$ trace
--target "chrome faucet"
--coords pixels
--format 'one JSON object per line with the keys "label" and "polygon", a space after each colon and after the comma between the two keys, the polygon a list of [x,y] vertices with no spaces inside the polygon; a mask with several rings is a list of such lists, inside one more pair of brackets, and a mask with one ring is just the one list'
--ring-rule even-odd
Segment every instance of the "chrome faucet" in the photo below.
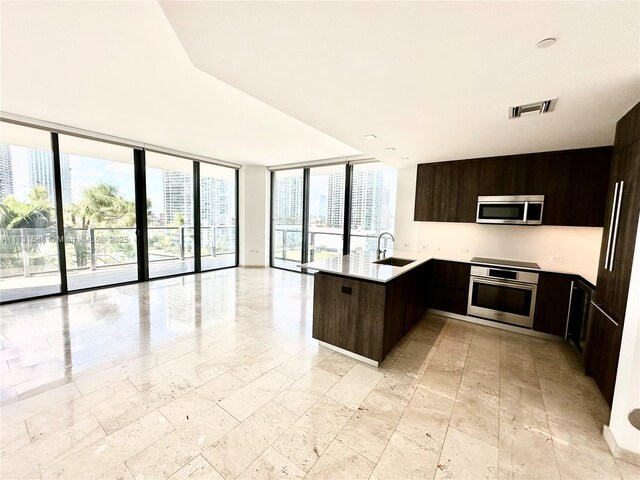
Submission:
{"label": "chrome faucet", "polygon": [[384,235],[389,235],[394,242],[395,240],[394,236],[390,233],[388,232],[384,232],[379,236],[377,246],[377,260],[380,260],[381,258],[385,258],[386,253],[386,249],[381,251],[380,246],[381,240]]}

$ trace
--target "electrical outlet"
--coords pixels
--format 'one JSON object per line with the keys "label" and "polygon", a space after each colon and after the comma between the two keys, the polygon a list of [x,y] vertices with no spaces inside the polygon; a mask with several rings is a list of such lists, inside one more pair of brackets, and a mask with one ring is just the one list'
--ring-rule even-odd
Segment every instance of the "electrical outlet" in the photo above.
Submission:
{"label": "electrical outlet", "polygon": [[440,251],[440,246],[438,246],[433,249],[436,251]]}
{"label": "electrical outlet", "polygon": [[429,246],[428,248],[428,245],[421,245],[421,249],[424,250],[428,250]]}
{"label": "electrical outlet", "polygon": [[552,256],[551,259],[552,262],[556,263],[560,263],[564,261],[564,257],[558,256]]}
{"label": "electrical outlet", "polygon": [[404,243],[403,246],[405,248],[409,248],[410,246],[410,244],[406,243]]}
{"label": "electrical outlet", "polygon": [[469,251],[469,249],[467,248],[461,248],[460,251],[462,253],[468,253]]}

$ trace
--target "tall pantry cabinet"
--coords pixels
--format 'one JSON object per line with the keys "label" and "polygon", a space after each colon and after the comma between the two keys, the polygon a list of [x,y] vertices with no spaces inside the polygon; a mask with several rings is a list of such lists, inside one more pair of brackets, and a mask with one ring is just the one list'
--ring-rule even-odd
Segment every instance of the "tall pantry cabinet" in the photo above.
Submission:
{"label": "tall pantry cabinet", "polygon": [[596,290],[590,311],[588,325],[588,336],[585,358],[586,373],[593,377],[607,401],[611,404],[613,398],[625,312],[629,291],[630,278],[640,211],[640,102],[628,112],[617,124],[613,158],[609,186]]}

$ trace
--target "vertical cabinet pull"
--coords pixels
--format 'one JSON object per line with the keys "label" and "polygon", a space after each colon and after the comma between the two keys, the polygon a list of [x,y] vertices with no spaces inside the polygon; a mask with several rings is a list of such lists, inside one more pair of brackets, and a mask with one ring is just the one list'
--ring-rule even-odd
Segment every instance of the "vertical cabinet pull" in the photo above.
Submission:
{"label": "vertical cabinet pull", "polygon": [[615,256],[617,235],[619,226],[621,205],[623,197],[624,181],[620,181],[620,187],[618,193],[618,197],[616,213],[615,224],[612,243],[611,250],[611,256],[609,264],[609,270],[613,272],[614,266],[614,262]]}
{"label": "vertical cabinet pull", "polygon": [[615,185],[614,195],[610,220],[607,247],[605,258],[605,265],[604,263],[605,270],[609,270],[609,264],[611,248],[611,244],[612,240],[615,221],[616,204],[618,196],[619,181]]}

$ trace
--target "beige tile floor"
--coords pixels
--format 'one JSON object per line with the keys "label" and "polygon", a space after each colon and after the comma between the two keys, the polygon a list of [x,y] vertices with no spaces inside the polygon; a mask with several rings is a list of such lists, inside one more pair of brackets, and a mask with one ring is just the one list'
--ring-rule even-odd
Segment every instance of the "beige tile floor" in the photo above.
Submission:
{"label": "beige tile floor", "polygon": [[311,338],[313,277],[271,269],[234,269],[0,307],[1,478],[272,479],[486,479],[639,479],[640,469],[614,460],[602,439],[601,428],[608,418],[608,408],[591,379],[583,375],[578,358],[569,346],[432,315],[425,316],[377,370],[322,347]]}

